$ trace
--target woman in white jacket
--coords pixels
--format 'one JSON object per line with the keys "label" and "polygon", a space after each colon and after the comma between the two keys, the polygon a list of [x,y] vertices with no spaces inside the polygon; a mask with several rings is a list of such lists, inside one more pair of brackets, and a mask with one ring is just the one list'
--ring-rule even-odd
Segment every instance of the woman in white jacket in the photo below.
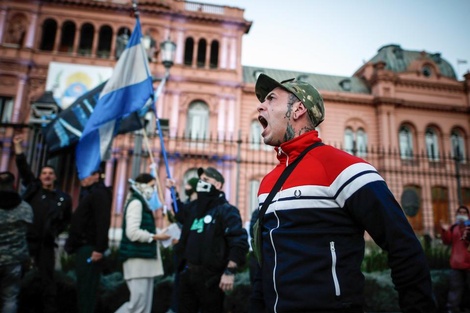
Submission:
{"label": "woman in white jacket", "polygon": [[130,291],[130,300],[122,305],[115,313],[134,312],[151,313],[153,295],[154,277],[158,276],[163,274],[163,266],[157,241],[169,239],[171,237],[163,232],[157,235],[153,211],[158,208],[154,208],[150,200],[155,196],[156,191],[155,186],[156,180],[151,174],[143,173],[136,177],[135,181],[131,181],[131,189],[126,203],[122,228],[122,238],[119,250],[119,256],[123,263],[123,268],[124,278]]}

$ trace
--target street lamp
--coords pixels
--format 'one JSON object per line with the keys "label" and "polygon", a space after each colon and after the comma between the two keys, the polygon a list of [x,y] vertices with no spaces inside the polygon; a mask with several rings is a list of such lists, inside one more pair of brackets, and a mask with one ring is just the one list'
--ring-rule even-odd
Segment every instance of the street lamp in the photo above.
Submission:
{"label": "street lamp", "polygon": [[160,46],[162,54],[161,53],[162,59],[162,63],[164,66],[166,70],[166,74],[168,75],[169,69],[173,66],[175,57],[176,49],[176,44],[173,42],[168,38],[168,39],[162,42]]}

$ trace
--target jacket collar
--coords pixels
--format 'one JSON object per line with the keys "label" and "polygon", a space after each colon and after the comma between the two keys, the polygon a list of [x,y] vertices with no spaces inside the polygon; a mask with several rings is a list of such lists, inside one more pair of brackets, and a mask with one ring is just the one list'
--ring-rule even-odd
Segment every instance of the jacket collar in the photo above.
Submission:
{"label": "jacket collar", "polygon": [[279,162],[288,164],[294,161],[299,155],[299,154],[309,146],[316,142],[320,142],[322,141],[318,136],[318,131],[314,130],[301,135],[293,139],[283,143],[278,147],[275,148]]}

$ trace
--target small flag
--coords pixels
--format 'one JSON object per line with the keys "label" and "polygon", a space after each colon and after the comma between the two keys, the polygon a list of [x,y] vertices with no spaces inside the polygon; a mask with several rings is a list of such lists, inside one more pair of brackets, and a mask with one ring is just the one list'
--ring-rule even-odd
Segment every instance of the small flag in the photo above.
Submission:
{"label": "small flag", "polygon": [[128,43],[117,63],[111,77],[106,84],[90,117],[86,124],[76,149],[76,163],[79,179],[81,180],[91,175],[94,171],[98,170],[101,162],[105,160],[105,155],[111,144],[112,140],[117,133],[121,119],[131,113],[139,110],[145,105],[147,101],[153,94],[152,79],[148,63],[146,52],[141,40],[142,36],[139,18],[136,18],[136,25]]}

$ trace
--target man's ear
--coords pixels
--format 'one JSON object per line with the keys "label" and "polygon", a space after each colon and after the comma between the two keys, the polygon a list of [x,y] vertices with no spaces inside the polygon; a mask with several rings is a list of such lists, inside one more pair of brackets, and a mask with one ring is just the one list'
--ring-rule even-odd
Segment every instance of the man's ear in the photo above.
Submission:
{"label": "man's ear", "polygon": [[221,190],[222,188],[222,183],[218,181],[215,181],[214,187],[218,190]]}
{"label": "man's ear", "polygon": [[308,114],[308,110],[303,103],[299,101],[298,103],[299,103],[296,107],[294,111],[294,116],[293,114],[294,119],[298,119],[305,114]]}

